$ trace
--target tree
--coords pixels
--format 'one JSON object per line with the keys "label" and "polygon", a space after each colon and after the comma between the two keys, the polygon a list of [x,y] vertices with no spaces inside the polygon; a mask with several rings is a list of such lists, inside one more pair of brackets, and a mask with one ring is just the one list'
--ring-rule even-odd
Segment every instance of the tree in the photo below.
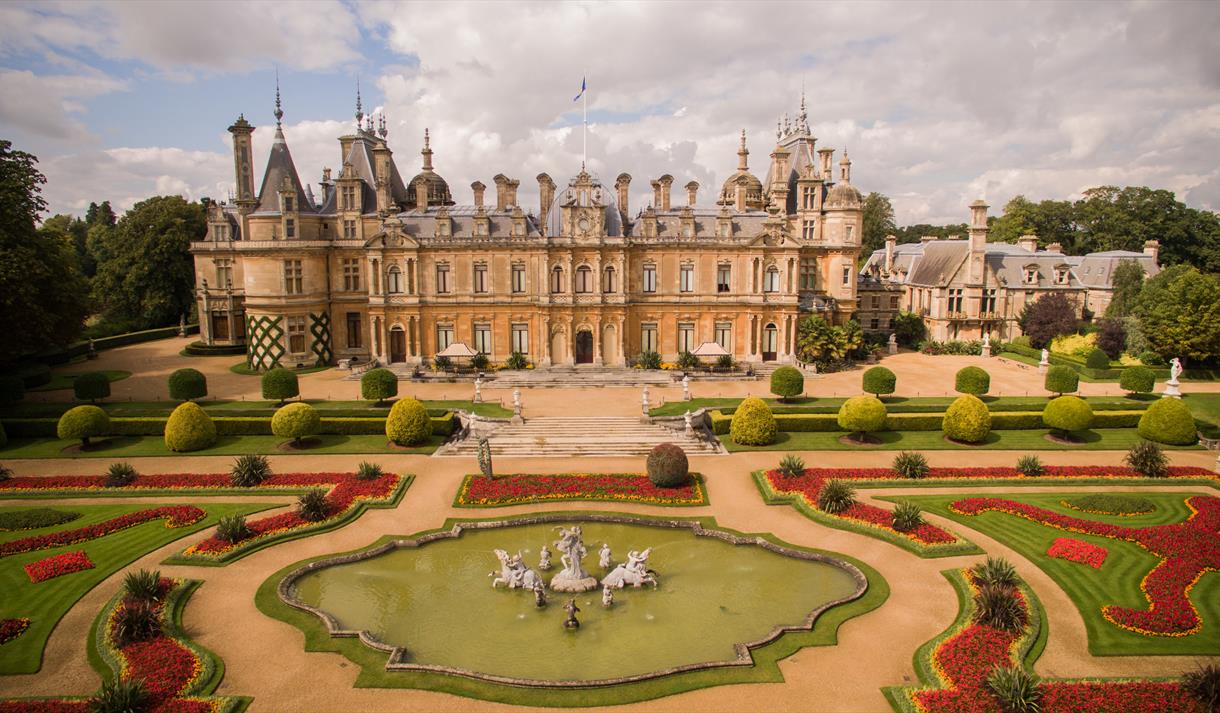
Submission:
{"label": "tree", "polygon": [[1038,298],[1035,302],[1026,305],[1019,318],[1019,323],[1023,333],[1029,337],[1031,346],[1039,349],[1048,347],[1052,340],[1056,337],[1074,332],[1077,326],[1078,310],[1066,296],[1058,293],[1047,293]]}
{"label": "tree", "polygon": [[1144,281],[1145,275],[1143,267],[1136,260],[1120,260],[1111,275],[1111,282],[1113,290],[1111,300],[1105,312],[1105,317],[1113,319],[1119,319],[1127,317],[1130,313]]}
{"label": "tree", "polygon": [[58,214],[47,219],[38,230],[49,239],[53,239],[65,242],[71,245],[75,254],[77,266],[81,273],[87,277],[92,277],[96,269],[96,263],[87,248],[88,226],[86,222],[67,214]]}
{"label": "tree", "polygon": [[916,348],[918,344],[926,339],[927,333],[927,327],[922,317],[915,313],[902,311],[891,320],[891,326],[894,330],[895,338],[899,345],[910,348]]}
{"label": "tree", "polygon": [[1101,321],[1101,329],[1097,339],[1098,348],[1111,360],[1118,360],[1125,348],[1127,335],[1122,320],[1116,319],[1106,319]]}
{"label": "tree", "polygon": [[1143,334],[1151,350],[1166,360],[1177,357],[1189,362],[1212,362],[1220,357],[1220,278],[1213,274],[1205,274],[1190,265],[1178,265],[1165,270],[1144,282],[1132,314],[1139,320]]}
{"label": "tree", "polygon": [[176,324],[182,315],[190,313],[194,304],[195,281],[193,260],[189,252],[190,243],[203,237],[206,231],[206,221],[203,209],[198,203],[188,203],[179,196],[160,196],[138,203],[119,220],[114,229],[97,231],[96,255],[98,263],[93,292],[103,309],[106,320],[129,329],[141,329]]}
{"label": "tree", "polygon": [[0,343],[0,364],[10,364],[22,356],[66,344],[79,335],[88,312],[87,286],[77,267],[73,248],[64,237],[36,230],[37,220],[46,207],[40,192],[46,178],[36,169],[37,157],[22,151],[12,150],[10,141],[0,140],[0,334],[7,335]]}
{"label": "tree", "polygon": [[861,345],[863,337],[858,323],[850,321],[842,327],[832,327],[825,319],[818,315],[809,315],[799,324],[797,340],[797,355],[803,362],[816,362],[828,360],[841,360]]}
{"label": "tree", "polygon": [[871,192],[864,198],[863,212],[862,245],[861,256],[865,258],[875,250],[883,248],[886,236],[894,233],[897,229],[892,205],[889,198],[881,193]]}

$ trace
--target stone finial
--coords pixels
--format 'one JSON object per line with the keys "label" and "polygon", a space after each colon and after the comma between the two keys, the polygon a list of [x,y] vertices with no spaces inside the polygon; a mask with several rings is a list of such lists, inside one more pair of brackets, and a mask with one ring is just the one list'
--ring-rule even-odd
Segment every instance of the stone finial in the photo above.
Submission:
{"label": "stone finial", "polygon": [[425,127],[424,144],[421,153],[423,160],[423,164],[422,169],[425,171],[433,171],[432,160],[433,152],[430,147],[430,138],[429,129]]}
{"label": "stone finial", "polygon": [[359,76],[357,76],[356,81],[356,112],[355,110],[356,126],[357,130],[359,130],[364,116],[363,112]]}
{"label": "stone finial", "polygon": [[277,129],[280,127],[284,113],[282,110],[280,90],[278,76],[278,69],[277,67],[275,79],[276,83],[275,106],[274,114],[276,118],[277,125]]}

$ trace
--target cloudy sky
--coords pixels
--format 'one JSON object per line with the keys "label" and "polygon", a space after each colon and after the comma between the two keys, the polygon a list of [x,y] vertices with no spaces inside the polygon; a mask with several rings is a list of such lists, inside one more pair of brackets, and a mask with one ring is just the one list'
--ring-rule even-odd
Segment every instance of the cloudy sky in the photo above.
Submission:
{"label": "cloudy sky", "polygon": [[522,206],[535,208],[537,173],[546,171],[562,184],[580,168],[580,110],[571,100],[588,76],[589,167],[609,183],[623,170],[634,175],[633,210],[648,200],[648,179],[670,172],[680,187],[693,178],[704,186],[701,204],[735,167],[739,131],[747,129],[753,171],[765,175],[779,114],[796,112],[803,85],[818,145],[850,150],[855,185],[891,196],[900,223],[966,221],[968,202],[982,196],[998,209],[1017,192],[1034,199],[1071,197],[1096,184],[1146,185],[1173,190],[1191,206],[1220,210],[1220,2],[851,3],[364,3],[302,2],[0,3],[0,136],[39,156],[52,211],[82,213],[90,201],[110,200],[120,208],[162,192],[226,198],[234,182],[227,126],[242,112],[256,125],[257,182],[272,137],[275,72],[278,67],[285,111],[284,130],[303,180],[317,185],[324,166],[339,168],[338,136],[352,129],[356,78],[360,77],[366,112],[385,113],[398,166],[407,177],[417,172],[423,128],[430,127],[437,169],[449,182],[459,203],[471,203],[470,182],[502,173],[521,180]]}

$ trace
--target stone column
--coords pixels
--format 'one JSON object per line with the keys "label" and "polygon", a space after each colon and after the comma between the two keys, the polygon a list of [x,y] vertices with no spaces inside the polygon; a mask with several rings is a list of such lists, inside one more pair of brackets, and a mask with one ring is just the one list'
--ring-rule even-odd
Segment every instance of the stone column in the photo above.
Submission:
{"label": "stone column", "polygon": [[599,315],[594,321],[593,344],[593,365],[603,365],[604,362],[601,349],[603,336],[601,326],[601,319]]}
{"label": "stone column", "polygon": [[[230,342],[237,342],[234,320],[234,310],[232,289],[231,285],[227,287],[227,312],[226,317],[228,325],[228,331]],[[200,315],[200,324],[202,330],[202,325],[205,320],[210,322],[210,315]]]}
{"label": "stone column", "polygon": [[550,322],[549,318],[544,317],[541,322],[542,325],[540,337],[541,345],[539,352],[540,357],[539,362],[540,366],[551,366],[551,345]]}
{"label": "stone column", "polygon": [[200,320],[201,336],[205,335],[204,328],[206,321],[206,343],[210,345],[214,344],[214,337],[212,331],[212,326],[210,320],[210,296],[207,287],[207,282],[205,278],[202,283],[201,295],[202,297],[202,311],[200,315]]}

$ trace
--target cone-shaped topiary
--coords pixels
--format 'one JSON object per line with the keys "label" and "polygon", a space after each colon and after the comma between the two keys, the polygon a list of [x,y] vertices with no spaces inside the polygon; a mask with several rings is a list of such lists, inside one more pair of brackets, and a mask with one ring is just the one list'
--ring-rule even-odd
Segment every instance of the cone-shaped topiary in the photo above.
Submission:
{"label": "cone-shaped topiary", "polygon": [[431,434],[431,425],[425,406],[415,398],[404,398],[394,403],[387,418],[386,425],[386,434],[390,441],[401,446],[407,446],[418,445],[426,442]]}
{"label": "cone-shaped topiary", "polygon": [[658,487],[680,487],[686,485],[689,481],[689,463],[686,454],[679,446],[669,443],[662,443],[653,447],[649,454],[646,464],[648,476],[652,483]]}
{"label": "cone-shaped topiary", "polygon": [[839,427],[850,432],[852,440],[861,441],[866,433],[883,430],[885,426],[887,413],[885,406],[879,399],[873,396],[858,396],[847,399],[840,408],[837,419]]}
{"label": "cone-shaped topiary", "polygon": [[207,395],[207,384],[205,375],[195,369],[187,368],[175,370],[168,378],[168,389],[171,400],[189,401],[202,398]]}
{"label": "cone-shaped topiary", "polygon": [[957,372],[955,378],[955,390],[960,393],[980,396],[989,392],[990,378],[988,371],[976,366],[967,366]]}
{"label": "cone-shaped topiary", "polygon": [[110,428],[110,420],[108,414],[98,406],[85,405],[75,407],[62,414],[57,425],[57,438],[68,440],[80,439],[83,446],[88,447],[90,438],[105,435]]}
{"label": "cone-shaped topiary", "polygon": [[967,443],[981,443],[986,439],[991,427],[991,416],[987,406],[975,395],[964,395],[957,398],[946,410],[943,420],[943,430],[945,435],[952,440]]}
{"label": "cone-shaped topiary", "polygon": [[1069,367],[1061,365],[1049,366],[1046,374],[1044,383],[1045,389],[1058,395],[1073,393],[1078,390],[1078,374]]}
{"label": "cone-shaped topiary", "polygon": [[1140,418],[1137,429],[1140,436],[1154,442],[1172,445],[1193,445],[1197,439],[1197,432],[1191,410],[1178,398],[1162,398],[1150,406]]}
{"label": "cone-shaped topiary", "polygon": [[299,395],[299,389],[298,378],[296,373],[284,368],[277,367],[270,370],[261,377],[262,395],[264,399],[273,400],[278,400],[282,406],[286,399],[293,398]]}
{"label": "cone-shaped topiary", "polygon": [[110,396],[110,382],[108,376],[102,372],[89,372],[78,375],[73,381],[74,396],[79,400],[94,402]]}
{"label": "cone-shaped topiary", "polygon": [[878,396],[893,394],[896,387],[896,376],[890,369],[880,366],[876,366],[865,371],[862,378],[862,391]]}
{"label": "cone-shaped topiary", "polygon": [[1093,420],[1093,413],[1089,404],[1079,397],[1073,396],[1060,396],[1050,401],[1044,409],[1042,419],[1046,426],[1056,432],[1057,436],[1064,439],[1070,439],[1070,433],[1087,429]]}
{"label": "cone-shaped topiary", "polygon": [[771,374],[770,392],[780,397],[781,401],[802,394],[804,389],[804,379],[802,373],[796,368],[789,366],[781,366]]}
{"label": "cone-shaped topiary", "polygon": [[164,443],[169,450],[177,452],[189,452],[203,449],[215,445],[217,438],[217,429],[210,416],[196,403],[188,401],[177,406],[167,420],[164,432]]}
{"label": "cone-shaped topiary", "polygon": [[748,397],[740,403],[732,416],[730,424],[730,437],[735,444],[760,446],[772,444],[776,438],[777,426],[774,416],[763,400],[757,397]]}
{"label": "cone-shaped topiary", "polygon": [[320,426],[320,417],[316,410],[310,405],[305,403],[292,403],[279,408],[273,416],[271,424],[273,434],[282,438],[292,438],[295,445],[299,445],[302,439],[316,434]]}
{"label": "cone-shaped topiary", "polygon": [[382,368],[376,368],[364,373],[361,378],[361,395],[363,399],[376,401],[377,405],[381,405],[387,399],[395,397],[398,392],[398,380],[396,375],[388,369]]}
{"label": "cone-shaped topiary", "polygon": [[1153,371],[1143,366],[1134,366],[1123,369],[1119,381],[1121,388],[1130,393],[1152,393],[1155,383],[1155,376]]}

